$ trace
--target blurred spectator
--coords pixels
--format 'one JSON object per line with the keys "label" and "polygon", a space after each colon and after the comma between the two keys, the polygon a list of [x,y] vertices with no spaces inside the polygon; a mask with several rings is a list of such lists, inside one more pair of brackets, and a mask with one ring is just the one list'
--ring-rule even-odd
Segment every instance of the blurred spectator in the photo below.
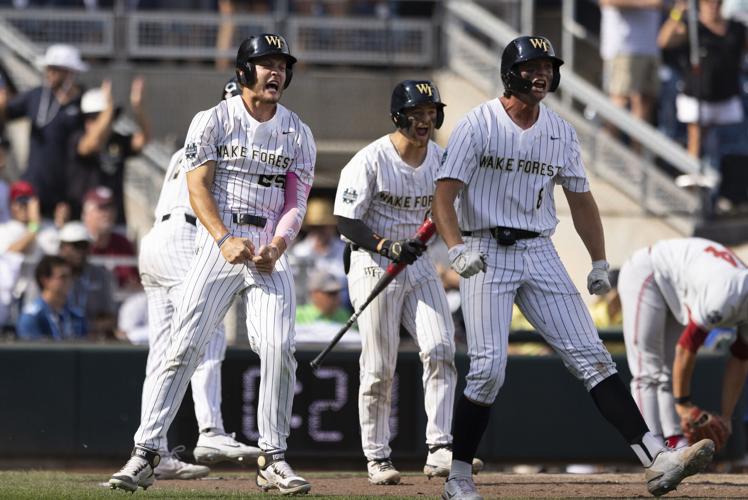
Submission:
{"label": "blurred spectator", "polygon": [[226,52],[226,56],[217,58],[215,64],[216,69],[223,71],[227,71],[233,69],[235,61],[235,53],[230,53],[239,43],[234,41],[235,30],[236,26],[232,17],[236,15],[257,14],[261,15],[270,13],[273,7],[272,0],[218,0],[218,11],[221,16],[221,23],[218,30],[216,41],[216,50]]}
{"label": "blurred spectator", "polygon": [[17,335],[20,340],[65,340],[85,337],[87,332],[85,318],[81,311],[71,306],[68,299],[72,284],[72,273],[70,265],[62,258],[58,256],[44,256],[35,269],[35,278],[40,291],[40,296],[30,304],[26,306],[18,321],[17,328]]}
{"label": "blurred spectator", "polygon": [[59,253],[71,266],[73,273],[74,280],[72,289],[70,293],[70,305],[85,312],[88,328],[89,336],[96,339],[107,338],[114,338],[116,322],[116,306],[113,293],[114,287],[112,276],[108,270],[101,266],[91,264],[87,260],[90,248],[91,239],[84,225],[79,222],[69,222],[59,231],[60,245]]}
{"label": "blurred spectator", "polygon": [[130,343],[138,345],[148,345],[149,341],[147,300],[145,292],[141,290],[140,292],[132,294],[121,304],[118,314],[118,336],[129,341]]}
{"label": "blurred spectator", "polygon": [[14,300],[14,289],[19,278],[23,261],[23,256],[19,254],[11,252],[0,253],[0,333],[7,325],[12,324],[11,315],[11,306]]}
{"label": "blurred spectator", "polygon": [[11,185],[9,193],[9,206],[10,220],[0,224],[0,252],[13,252],[22,254],[32,259],[39,259],[43,253],[56,253],[56,231],[46,223],[43,228],[40,216],[39,201],[31,184],[25,181],[17,181]]}
{"label": "blurred spectator", "polygon": [[698,25],[698,38],[700,59],[698,68],[692,68],[689,61],[688,40],[688,27],[686,23],[686,1],[678,0],[672,9],[659,34],[658,43],[663,48],[682,47],[681,64],[685,78],[685,87],[682,94],[678,95],[676,103],[678,120],[687,124],[688,153],[696,157],[702,157],[702,140],[709,126],[738,124],[743,122],[743,110],[740,98],[740,69],[746,42],[745,26],[739,22],[725,20],[720,12],[721,0],[699,0]]}
{"label": "blurred spectator", "polygon": [[82,126],[79,103],[80,89],[76,82],[77,73],[87,70],[87,65],[81,61],[78,49],[69,45],[56,44],[49,47],[40,62],[44,69],[44,77],[42,86],[32,89],[9,100],[7,90],[0,87],[0,122],[25,117],[31,120],[28,163],[23,178],[29,181],[36,189],[39,197],[42,215],[51,219],[57,204],[64,202],[67,189],[67,177],[64,161],[70,136]]}
{"label": "blurred spectator", "polygon": [[348,304],[347,281],[343,263],[343,255],[345,246],[337,231],[337,221],[333,213],[333,206],[331,201],[323,198],[309,198],[303,229],[306,233],[305,237],[291,248],[290,255],[296,260],[297,268],[301,270],[301,276],[299,276],[299,284],[303,291],[306,278],[304,271],[309,271],[317,269],[325,270],[334,275],[340,282],[343,289],[343,303]]}
{"label": "blurred spectator", "polygon": [[609,277],[611,288],[605,295],[599,296],[595,296],[595,301],[590,308],[591,316],[595,324],[598,329],[610,329],[622,327],[623,322],[620,298],[617,287],[618,283],[619,269],[613,269],[609,271]]}
{"label": "blurred spectator", "polygon": [[0,223],[6,222],[9,218],[9,180],[7,176],[7,143],[0,130]]}
{"label": "blurred spectator", "polygon": [[[328,342],[350,318],[350,313],[341,306],[341,293],[343,286],[337,277],[325,270],[315,270],[310,275],[307,283],[308,297],[307,303],[297,307],[296,318],[296,342]],[[353,326],[350,331],[346,333],[341,342],[360,344],[360,336]]]}
{"label": "blurred spectator", "polygon": [[113,124],[120,112],[120,108],[115,108],[111,90],[111,81],[105,80],[100,88],[94,88],[85,92],[81,100],[81,111],[85,127],[71,136],[67,198],[71,206],[71,214],[74,219],[80,218],[81,204],[85,194],[91,189],[98,186],[105,186],[113,192],[118,224],[126,224],[124,201],[124,179],[126,159],[141,152],[150,137],[150,125],[143,106],[143,78],[137,77],[132,80],[130,95],[130,103],[139,129],[131,133],[124,133],[113,129]]}
{"label": "blurred spectator", "polygon": [[651,121],[653,108],[657,98],[659,89],[659,49],[657,45],[657,37],[660,24],[662,0],[600,0],[601,16],[601,26],[600,30],[601,42],[600,52],[604,62],[604,85],[613,103],[622,108],[629,106],[632,114],[645,122]]}
{"label": "blurred spectator", "polygon": [[[134,245],[124,236],[114,231],[116,216],[116,210],[112,191],[106,187],[98,187],[88,191],[84,198],[82,214],[82,221],[91,238],[90,255],[125,257],[136,257]],[[113,272],[120,288],[139,287],[139,274],[136,266],[116,266]]]}

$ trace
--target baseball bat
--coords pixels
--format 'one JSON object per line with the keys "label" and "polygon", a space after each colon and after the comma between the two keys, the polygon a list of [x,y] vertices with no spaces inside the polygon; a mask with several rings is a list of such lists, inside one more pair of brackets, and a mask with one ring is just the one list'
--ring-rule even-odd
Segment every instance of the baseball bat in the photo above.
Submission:
{"label": "baseball bat", "polygon": [[[385,272],[376,284],[363,304],[354,313],[337,333],[327,346],[310,362],[310,366],[314,371],[319,367],[327,356],[356,321],[365,309],[392,281],[408,264],[391,262],[388,266]],[[435,233],[436,227],[433,221],[429,218],[426,218],[413,237],[425,245]]]}

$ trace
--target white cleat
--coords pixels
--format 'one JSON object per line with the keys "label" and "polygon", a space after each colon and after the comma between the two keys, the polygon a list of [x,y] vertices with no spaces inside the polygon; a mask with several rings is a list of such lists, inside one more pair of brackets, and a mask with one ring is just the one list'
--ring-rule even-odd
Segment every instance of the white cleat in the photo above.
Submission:
{"label": "white cleat", "polygon": [[370,460],[367,464],[369,482],[373,484],[382,485],[395,485],[400,483],[401,477],[399,472],[392,463],[391,459],[388,458],[384,459]]}
{"label": "white cleat", "polygon": [[[448,477],[450,472],[453,453],[451,445],[436,446],[431,448],[427,456],[426,463],[423,469],[423,473],[430,479],[433,477]],[[477,458],[473,458],[472,463],[472,474],[478,474],[484,467],[483,461]]]}
{"label": "white cleat", "polygon": [[234,434],[228,434],[224,432],[214,431],[200,433],[197,444],[193,452],[195,459],[198,463],[210,464],[214,464],[226,461],[246,462],[253,461],[259,457],[261,453],[260,449],[237,441]]}
{"label": "white cleat", "polygon": [[296,474],[290,466],[285,460],[284,452],[280,451],[276,452],[262,452],[257,460],[258,468],[256,483],[262,490],[266,492],[271,489],[276,488],[284,495],[299,495],[308,493],[311,488],[311,484],[302,477]]}
{"label": "white cleat", "polygon": [[156,452],[142,448],[135,447],[130,458],[120,471],[116,473],[110,478],[109,483],[111,489],[122,489],[131,492],[135,492],[140,486],[145,490],[155,482],[154,469],[159,463],[160,457]]}
{"label": "white cleat", "polygon": [[442,496],[442,500],[483,500],[483,498],[479,495],[476,487],[471,477],[460,477],[462,476],[449,479],[445,482],[445,487]]}
{"label": "white cleat", "polygon": [[185,446],[178,446],[172,450],[169,454],[164,454],[159,463],[154,470],[155,475],[157,479],[181,479],[185,480],[202,478],[207,476],[210,470],[207,466],[191,464],[180,460],[178,453],[184,451]]}
{"label": "white cleat", "polygon": [[673,450],[665,448],[656,456],[652,465],[645,469],[645,475],[648,491],[655,496],[661,496],[675,489],[684,478],[703,471],[711,462],[715,449],[714,441],[707,439],[703,439],[693,445]]}

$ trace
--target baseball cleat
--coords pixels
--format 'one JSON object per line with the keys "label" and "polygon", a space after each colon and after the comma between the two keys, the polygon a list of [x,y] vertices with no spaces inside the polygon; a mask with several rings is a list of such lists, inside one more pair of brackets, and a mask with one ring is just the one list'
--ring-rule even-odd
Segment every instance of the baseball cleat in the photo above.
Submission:
{"label": "baseball cleat", "polygon": [[178,446],[169,453],[164,453],[159,463],[154,470],[155,477],[158,479],[198,479],[207,476],[210,470],[207,466],[191,464],[180,460],[178,453],[184,451],[185,446]]}
{"label": "baseball cleat", "polygon": [[442,496],[442,500],[483,500],[483,498],[479,495],[476,487],[471,477],[465,477],[459,476],[448,479],[445,483],[445,487]]}
{"label": "baseball cleat", "polygon": [[230,434],[220,431],[210,431],[200,433],[197,444],[193,452],[195,459],[198,463],[209,464],[214,464],[226,461],[246,462],[257,459],[261,453],[261,449],[236,441],[234,433]]}
{"label": "baseball cleat", "polygon": [[370,460],[367,464],[369,482],[373,484],[384,485],[395,485],[400,483],[401,478],[400,474],[394,466],[389,458],[384,459]]}
{"label": "baseball cleat", "polygon": [[645,471],[648,491],[655,496],[661,496],[675,489],[684,478],[703,471],[711,462],[715,449],[714,441],[708,439],[703,439],[693,445],[673,450],[666,448],[659,452],[652,464]]}
{"label": "baseball cleat", "polygon": [[143,448],[135,447],[130,458],[120,471],[116,473],[110,478],[109,483],[111,489],[120,489],[131,492],[135,492],[140,486],[145,490],[155,482],[154,469],[159,463],[160,457],[157,452]]}
{"label": "baseball cleat", "polygon": [[297,475],[285,460],[284,452],[280,451],[274,452],[262,452],[257,460],[258,468],[256,480],[256,484],[265,492],[276,487],[282,495],[299,495],[308,493],[311,488],[311,484],[302,477]]}
{"label": "baseball cleat", "polygon": [[[423,471],[424,474],[430,479],[434,477],[448,477],[451,469],[452,456],[453,454],[451,445],[440,445],[430,448]],[[484,465],[483,461],[477,458],[473,458],[472,463],[472,473],[477,474],[483,469]]]}

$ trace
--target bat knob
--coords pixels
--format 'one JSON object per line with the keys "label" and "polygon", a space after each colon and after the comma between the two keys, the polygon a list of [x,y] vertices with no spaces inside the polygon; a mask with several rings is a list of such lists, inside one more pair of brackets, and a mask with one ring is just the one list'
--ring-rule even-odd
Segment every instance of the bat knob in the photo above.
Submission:
{"label": "bat knob", "polygon": [[319,362],[316,360],[312,360],[309,364],[309,366],[313,369],[311,370],[315,370],[319,368]]}

